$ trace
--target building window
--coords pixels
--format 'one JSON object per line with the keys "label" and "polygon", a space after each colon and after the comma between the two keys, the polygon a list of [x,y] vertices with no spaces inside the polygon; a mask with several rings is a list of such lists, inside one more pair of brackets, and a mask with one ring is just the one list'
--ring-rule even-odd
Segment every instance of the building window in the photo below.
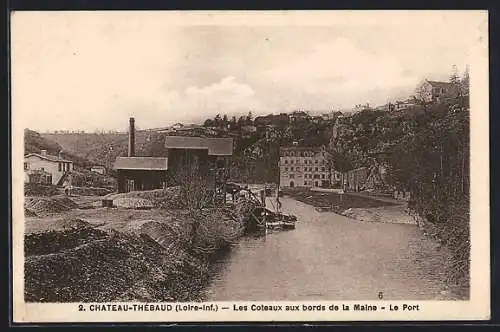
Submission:
{"label": "building window", "polygon": [[289,178],[292,179],[294,178],[294,174],[289,174]]}
{"label": "building window", "polygon": [[62,164],[60,161],[58,164],[58,171],[61,172],[62,170]]}
{"label": "building window", "polygon": [[325,157],[325,152],[322,152],[322,156]]}
{"label": "building window", "polygon": [[315,171],[318,171],[318,167],[315,167]]}
{"label": "building window", "polygon": [[292,167],[291,166],[290,171],[294,171],[294,168]]}
{"label": "building window", "polygon": [[323,179],[325,179],[325,174],[322,174],[321,177]]}
{"label": "building window", "polygon": [[284,160],[284,163],[287,164],[288,164],[288,160]]}
{"label": "building window", "polygon": [[324,172],[325,171],[325,167],[321,167],[321,171]]}
{"label": "building window", "polygon": [[288,167],[286,167],[285,166],[284,171],[288,171]]}
{"label": "building window", "polygon": [[291,160],[290,163],[293,164],[294,164],[294,160]]}
{"label": "building window", "polygon": [[28,163],[25,162],[24,165],[24,170],[28,170]]}
{"label": "building window", "polygon": [[296,171],[300,171],[300,168],[298,167],[295,168]]}
{"label": "building window", "polygon": [[316,164],[318,164],[318,160],[316,158],[315,163]]}

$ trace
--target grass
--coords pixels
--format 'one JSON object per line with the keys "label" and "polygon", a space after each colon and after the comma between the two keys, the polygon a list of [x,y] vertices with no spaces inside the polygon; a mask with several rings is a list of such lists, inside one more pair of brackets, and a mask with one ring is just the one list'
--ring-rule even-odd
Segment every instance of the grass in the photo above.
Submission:
{"label": "grass", "polygon": [[386,206],[394,206],[399,204],[377,200],[369,197],[364,197],[357,195],[353,195],[348,193],[340,195],[341,194],[333,193],[318,192],[307,190],[296,190],[285,193],[289,196],[297,200],[315,207],[333,209],[334,212],[342,212],[350,208],[374,208]]}

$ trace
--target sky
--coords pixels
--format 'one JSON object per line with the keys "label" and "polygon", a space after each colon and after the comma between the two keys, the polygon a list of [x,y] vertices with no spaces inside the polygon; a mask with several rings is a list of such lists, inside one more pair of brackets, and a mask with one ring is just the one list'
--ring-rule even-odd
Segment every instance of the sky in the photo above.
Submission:
{"label": "sky", "polygon": [[317,17],[305,14],[264,16],[250,13],[243,15],[222,14],[218,15],[154,12],[17,12],[12,15],[11,50],[12,112],[25,127],[38,131],[59,130],[126,130],[129,116],[136,117],[137,128],[157,128],[180,122],[184,123],[199,122],[218,113],[237,116],[251,112],[255,115],[285,112],[301,109],[317,112],[352,109],[355,104],[368,103],[378,105],[413,94],[417,84],[424,79],[447,80],[453,64],[462,72],[470,61],[470,49],[480,41],[486,18],[473,12],[446,12],[438,13],[326,12]]}

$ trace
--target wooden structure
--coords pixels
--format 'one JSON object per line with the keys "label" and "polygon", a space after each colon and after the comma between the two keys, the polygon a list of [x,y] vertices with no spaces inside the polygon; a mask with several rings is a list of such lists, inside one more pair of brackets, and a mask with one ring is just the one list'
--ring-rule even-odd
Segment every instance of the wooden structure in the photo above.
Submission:
{"label": "wooden structure", "polygon": [[165,188],[167,184],[167,178],[168,160],[164,157],[135,157],[135,122],[134,118],[130,118],[128,156],[126,157],[117,157],[113,168],[118,172],[118,189],[119,193],[140,190],[148,190]]}
{"label": "wooden structure", "polygon": [[171,185],[179,184],[183,181],[191,181],[200,180],[213,191],[216,201],[226,203],[226,184],[229,177],[230,159],[233,152],[233,138],[214,138],[198,137],[176,136],[166,136],[165,146],[167,150],[168,164],[168,184]]}
{"label": "wooden structure", "polygon": [[141,157],[118,157],[115,162],[114,167],[118,174],[118,192],[125,192],[141,190],[149,190],[165,188],[167,184],[167,171],[168,165],[167,158]]}

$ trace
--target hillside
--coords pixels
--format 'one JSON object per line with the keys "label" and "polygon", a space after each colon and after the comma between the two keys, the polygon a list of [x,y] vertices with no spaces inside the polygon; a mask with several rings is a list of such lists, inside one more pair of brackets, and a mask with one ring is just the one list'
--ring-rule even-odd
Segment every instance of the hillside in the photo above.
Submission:
{"label": "hillside", "polygon": [[25,131],[25,153],[39,153],[43,150],[47,150],[48,155],[58,155],[61,150],[64,157],[73,161],[74,165],[72,183],[74,186],[91,187],[99,187],[114,188],[115,182],[111,172],[104,176],[90,171],[89,167],[97,163],[100,159],[96,158],[88,159],[78,155],[73,152],[63,148],[60,144],[49,138],[42,136],[38,132],[27,129]]}
{"label": "hillside", "polygon": [[87,159],[76,154],[72,151],[68,150],[63,147],[57,142],[51,139],[46,138],[37,132],[29,129],[25,129],[24,134],[24,142],[25,154],[30,153],[39,153],[43,150],[47,150],[48,155],[58,155],[62,151],[63,156],[69,159],[74,161],[76,168],[85,168],[91,166],[95,161]]}
{"label": "hillside", "polygon": [[[128,133],[105,133],[101,134],[91,133],[59,133],[55,134],[51,133],[49,134],[42,134],[42,137],[54,142],[68,152],[85,159],[95,161],[109,168],[111,167],[117,156],[126,156],[128,148]],[[163,156],[164,152],[163,148],[165,134],[137,131],[136,134],[136,156]]]}

